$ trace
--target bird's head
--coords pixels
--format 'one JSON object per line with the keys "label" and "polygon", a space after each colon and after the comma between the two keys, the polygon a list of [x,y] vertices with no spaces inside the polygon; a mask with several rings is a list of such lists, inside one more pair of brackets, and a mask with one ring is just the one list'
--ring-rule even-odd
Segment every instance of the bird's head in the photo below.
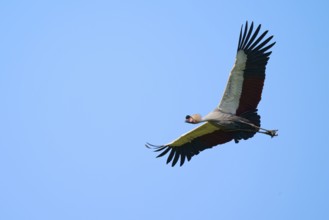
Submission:
{"label": "bird's head", "polygon": [[192,115],[187,115],[185,119],[186,119],[185,122],[187,123],[196,124],[200,122],[201,122],[202,118],[200,114],[194,114]]}

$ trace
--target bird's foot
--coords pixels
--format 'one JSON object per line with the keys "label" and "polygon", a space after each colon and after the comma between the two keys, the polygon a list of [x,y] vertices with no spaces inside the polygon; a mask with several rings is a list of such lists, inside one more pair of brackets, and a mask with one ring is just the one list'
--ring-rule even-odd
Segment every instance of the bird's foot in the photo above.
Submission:
{"label": "bird's foot", "polygon": [[271,136],[272,139],[273,137],[278,136],[278,135],[277,131],[279,130],[268,130],[267,132],[266,130],[266,134]]}

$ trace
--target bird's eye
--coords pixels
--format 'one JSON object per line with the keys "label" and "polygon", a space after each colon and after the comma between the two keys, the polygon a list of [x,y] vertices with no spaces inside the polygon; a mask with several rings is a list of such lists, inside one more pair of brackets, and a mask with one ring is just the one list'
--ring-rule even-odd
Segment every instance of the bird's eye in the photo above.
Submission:
{"label": "bird's eye", "polygon": [[191,118],[191,116],[189,115],[187,115],[186,118],[187,119]]}

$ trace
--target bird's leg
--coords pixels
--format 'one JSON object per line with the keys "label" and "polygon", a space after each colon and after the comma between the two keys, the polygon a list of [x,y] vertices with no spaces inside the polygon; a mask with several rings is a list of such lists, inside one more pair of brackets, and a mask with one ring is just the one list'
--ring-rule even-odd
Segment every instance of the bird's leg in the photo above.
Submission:
{"label": "bird's leg", "polygon": [[276,136],[278,136],[278,135],[277,131],[279,130],[268,130],[257,126],[251,123],[244,121],[240,120],[241,123],[247,124],[257,129],[257,132],[260,133],[266,134],[272,137],[272,138]]}
{"label": "bird's leg", "polygon": [[278,135],[277,131],[279,130],[268,130],[261,128],[259,129],[265,130],[265,132],[263,131],[258,131],[256,132],[261,133],[269,135],[273,138],[273,137],[278,136]]}

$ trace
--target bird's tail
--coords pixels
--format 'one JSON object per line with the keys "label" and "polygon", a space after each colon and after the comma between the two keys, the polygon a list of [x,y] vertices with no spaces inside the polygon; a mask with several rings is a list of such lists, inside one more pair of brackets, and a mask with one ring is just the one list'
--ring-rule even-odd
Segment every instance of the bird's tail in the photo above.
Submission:
{"label": "bird's tail", "polygon": [[[254,136],[260,126],[260,116],[257,112],[257,109],[253,110],[255,111],[249,111],[242,114],[239,116],[243,119],[238,124],[239,129],[241,129],[241,131],[235,133],[234,135],[234,139],[237,144],[241,139],[242,139],[246,140]],[[246,119],[248,120],[243,120]]]}

